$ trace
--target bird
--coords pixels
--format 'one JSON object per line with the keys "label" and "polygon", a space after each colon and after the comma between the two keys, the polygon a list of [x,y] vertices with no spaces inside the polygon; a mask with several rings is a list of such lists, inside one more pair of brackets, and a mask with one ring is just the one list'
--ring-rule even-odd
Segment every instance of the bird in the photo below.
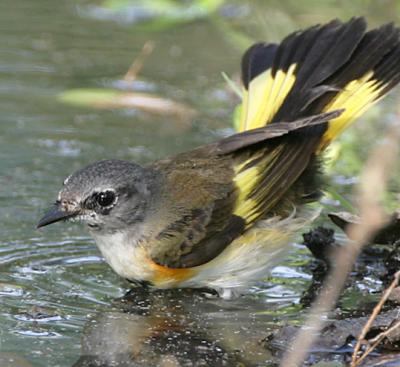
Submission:
{"label": "bird", "polygon": [[268,270],[281,258],[294,235],[313,219],[308,203],[317,201],[322,195],[324,152],[331,142],[367,109],[391,90],[400,81],[400,30],[390,22],[369,31],[364,17],[355,17],[346,21],[334,20],[291,33],[279,43],[257,42],[244,53],[241,63],[242,104],[238,132],[214,142],[143,165],[128,161],[113,159],[101,160],[80,169],[66,178],[53,207],[39,220],[38,228],[60,221],[78,221],[85,224],[107,263],[123,278],[156,288],[207,288],[216,290],[221,296],[227,298],[246,289],[266,275]]}

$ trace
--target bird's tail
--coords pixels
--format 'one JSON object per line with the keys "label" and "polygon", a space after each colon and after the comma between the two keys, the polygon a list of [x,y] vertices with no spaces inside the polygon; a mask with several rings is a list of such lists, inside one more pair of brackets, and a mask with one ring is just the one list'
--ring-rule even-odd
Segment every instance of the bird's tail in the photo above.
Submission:
{"label": "bird's tail", "polygon": [[325,25],[312,27],[289,35],[279,44],[258,43],[249,48],[242,60],[243,104],[239,131],[244,131],[260,127],[278,121],[291,121],[306,116],[341,109],[345,110],[340,116],[328,122],[322,135],[319,150],[323,149],[371,105],[383,96],[400,81],[400,30],[389,23],[367,32],[364,18],[354,18],[345,23],[335,20]]}

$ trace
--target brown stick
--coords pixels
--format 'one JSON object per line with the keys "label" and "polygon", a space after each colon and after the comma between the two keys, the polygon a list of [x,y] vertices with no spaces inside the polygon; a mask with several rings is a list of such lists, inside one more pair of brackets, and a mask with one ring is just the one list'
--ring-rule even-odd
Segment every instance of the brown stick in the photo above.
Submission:
{"label": "brown stick", "polygon": [[132,82],[136,80],[137,76],[142,68],[145,61],[148,56],[153,52],[154,48],[154,42],[149,40],[143,45],[142,49],[139,54],[134,60],[126,73],[123,78],[123,80],[128,82]]}
{"label": "brown stick", "polygon": [[374,308],[373,312],[364,326],[360,334],[357,339],[357,342],[352,355],[351,367],[355,367],[359,365],[377,346],[381,342],[385,336],[389,335],[393,330],[400,326],[400,321],[398,322],[387,330],[379,334],[371,341],[373,344],[369,346],[359,358],[357,356],[359,352],[361,345],[372,325],[392,291],[398,284],[400,277],[400,271],[395,273],[394,278],[390,286],[386,289],[377,305]]}

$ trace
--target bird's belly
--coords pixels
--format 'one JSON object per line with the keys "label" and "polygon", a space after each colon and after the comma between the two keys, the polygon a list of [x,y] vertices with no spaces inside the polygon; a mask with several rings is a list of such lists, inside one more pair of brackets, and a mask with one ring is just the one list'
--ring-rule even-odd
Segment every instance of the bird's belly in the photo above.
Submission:
{"label": "bird's belly", "polygon": [[212,288],[218,291],[222,295],[229,297],[233,290],[242,290],[246,288],[251,284],[265,276],[267,270],[276,265],[286,251],[293,234],[312,222],[316,216],[316,213],[305,210],[296,216],[295,213],[287,218],[273,217],[259,222],[255,226],[233,241],[220,255],[208,262],[198,267],[196,274],[191,278],[181,283],[180,286],[188,287],[199,286]]}

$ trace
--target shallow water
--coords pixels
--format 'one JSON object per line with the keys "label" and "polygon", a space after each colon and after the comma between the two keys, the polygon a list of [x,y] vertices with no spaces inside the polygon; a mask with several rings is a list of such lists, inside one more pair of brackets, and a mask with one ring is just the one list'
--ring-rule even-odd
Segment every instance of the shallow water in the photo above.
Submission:
{"label": "shallow water", "polygon": [[[67,366],[112,365],[111,358],[123,365],[185,365],[202,360],[213,365],[265,365],[271,357],[260,341],[274,328],[286,321],[299,322],[298,299],[310,280],[306,265],[311,260],[308,252],[298,245],[293,247],[286,261],[245,297],[229,302],[188,292],[147,293],[143,289],[121,300],[131,285],[117,277],[103,261],[93,242],[79,225],[56,225],[37,232],[35,225],[43,212],[54,199],[63,179],[75,169],[95,160],[106,158],[118,158],[144,162],[198,145],[229,133],[235,99],[220,74],[222,70],[231,75],[238,71],[240,55],[250,39],[279,38],[295,28],[339,16],[364,13],[371,15],[372,24],[393,19],[395,2],[385,2],[386,7],[377,7],[371,2],[355,2],[351,8],[330,6],[321,10],[312,2],[300,12],[293,1],[265,2],[226,2],[219,11],[190,19],[181,13],[168,22],[159,14],[142,7],[131,7],[118,11],[103,7],[101,1],[3,0],[0,5],[0,263],[0,366]],[[155,51],[147,60],[135,88],[183,103],[198,111],[198,116],[188,119],[147,113],[131,109],[101,109],[63,104],[57,97],[60,93],[77,88],[125,87],[122,77],[144,43],[150,39],[156,42]],[[391,119],[395,97],[385,103],[386,110],[376,109],[369,118],[380,117],[381,123]],[[350,191],[352,185],[339,180],[336,186],[341,193]],[[333,169],[334,177],[339,177],[341,165]]]}

